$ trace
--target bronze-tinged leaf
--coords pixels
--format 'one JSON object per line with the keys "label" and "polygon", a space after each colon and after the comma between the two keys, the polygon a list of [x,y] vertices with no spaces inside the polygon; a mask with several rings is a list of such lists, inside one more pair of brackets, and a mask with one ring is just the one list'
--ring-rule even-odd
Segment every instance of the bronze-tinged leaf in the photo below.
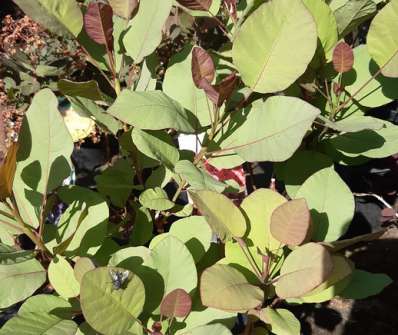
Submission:
{"label": "bronze-tinged leaf", "polygon": [[333,65],[335,70],[340,73],[344,73],[349,71],[352,69],[354,61],[354,56],[352,48],[346,43],[344,42],[340,42],[335,48],[333,54]]}
{"label": "bronze-tinged leaf", "polygon": [[191,312],[192,304],[192,300],[189,294],[185,290],[181,289],[175,289],[166,295],[163,299],[160,306],[160,314],[169,318],[180,317],[185,317]]}
{"label": "bronze-tinged leaf", "polygon": [[311,216],[306,202],[304,198],[291,200],[285,203],[276,208],[273,212],[271,218],[270,230],[273,237],[282,243],[287,245],[296,246],[303,244],[310,237],[311,229]]}
{"label": "bronze-tinged leaf", "polygon": [[193,80],[196,86],[203,89],[209,85],[207,84],[211,84],[214,79],[215,75],[215,67],[212,59],[210,55],[203,49],[199,47],[194,47],[192,51],[192,72]]}
{"label": "bronze-tinged leaf", "polygon": [[234,72],[226,77],[218,84],[215,87],[218,93],[218,97],[217,104],[220,107],[227,99],[231,97],[232,94],[238,83],[238,78]]}
{"label": "bronze-tinged leaf", "polygon": [[196,10],[200,10],[207,11],[210,9],[213,0],[177,0],[178,3],[185,7],[189,9]]}
{"label": "bronze-tinged leaf", "polygon": [[129,20],[132,16],[133,13],[138,6],[139,2],[138,0],[108,0],[108,1],[112,8],[114,13],[119,16],[125,19]]}
{"label": "bronze-tinged leaf", "polygon": [[0,201],[4,200],[11,195],[16,168],[16,160],[18,148],[19,147],[18,143],[14,143],[9,149],[5,159],[0,166]]}
{"label": "bronze-tinged leaf", "polygon": [[97,43],[106,46],[108,51],[113,50],[113,12],[112,7],[108,5],[103,3],[91,2],[88,6],[87,10],[84,16],[84,26],[85,30],[90,38]]}

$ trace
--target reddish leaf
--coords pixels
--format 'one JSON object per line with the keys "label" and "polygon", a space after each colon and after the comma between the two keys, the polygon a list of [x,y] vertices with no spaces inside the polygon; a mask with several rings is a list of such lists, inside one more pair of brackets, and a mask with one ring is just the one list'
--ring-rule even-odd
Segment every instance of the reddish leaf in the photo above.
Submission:
{"label": "reddish leaf", "polygon": [[344,42],[340,42],[335,48],[333,54],[333,62],[334,68],[337,72],[342,73],[348,72],[352,69],[354,60],[353,50],[352,49],[348,44]]}
{"label": "reddish leaf", "polygon": [[97,43],[106,46],[108,51],[113,50],[113,12],[112,7],[108,5],[103,3],[91,2],[88,7],[86,12],[84,16],[84,24],[85,30],[90,38]]}
{"label": "reddish leaf", "polygon": [[218,96],[217,105],[220,106],[231,96],[238,82],[238,78],[234,72],[226,77],[218,84],[215,87],[218,93]]}
{"label": "reddish leaf", "polygon": [[181,289],[175,289],[169,293],[164,297],[160,306],[160,314],[169,318],[178,317],[184,317],[188,315],[191,311],[192,304],[192,300],[189,294],[185,290]]}
{"label": "reddish leaf", "polygon": [[209,161],[205,161],[204,166],[209,173],[218,180],[220,181],[233,180],[238,183],[242,187],[246,185],[246,179],[244,170],[242,166],[238,166],[234,168],[230,169],[218,169],[207,162]]}
{"label": "reddish leaf", "polygon": [[273,237],[284,244],[295,246],[301,245],[303,243],[308,239],[311,231],[311,216],[306,202],[303,198],[289,201],[276,208],[273,212],[271,218],[270,230]]}
{"label": "reddish leaf", "polygon": [[205,89],[213,80],[215,76],[215,67],[212,59],[208,53],[203,49],[199,47],[195,47],[192,51],[192,74],[195,85],[199,88]]}
{"label": "reddish leaf", "polygon": [[208,11],[210,8],[213,0],[177,0],[177,2],[181,4],[183,6],[189,9],[195,10],[199,10]]}

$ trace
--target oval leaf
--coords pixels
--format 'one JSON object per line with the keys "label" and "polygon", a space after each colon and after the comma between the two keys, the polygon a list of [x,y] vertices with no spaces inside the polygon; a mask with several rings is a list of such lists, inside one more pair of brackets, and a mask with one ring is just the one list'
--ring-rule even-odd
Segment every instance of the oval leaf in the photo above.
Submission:
{"label": "oval leaf", "polygon": [[136,64],[140,63],[143,59],[154,51],[161,41],[162,37],[162,29],[170,13],[172,6],[172,0],[146,0],[140,2],[138,13],[134,17],[129,23],[129,28],[123,39],[123,43],[127,53],[133,59]]}
{"label": "oval leaf", "polygon": [[159,130],[168,128],[172,128],[178,131],[189,133],[194,133],[198,124],[196,117],[190,112],[184,109],[180,104],[169,97],[161,91],[139,92],[135,92],[125,89],[118,97],[113,105],[109,108],[107,112],[122,121],[133,126],[146,130]]}
{"label": "oval leaf", "polygon": [[75,297],[79,295],[80,287],[79,282],[75,278],[74,274],[73,269],[69,263],[64,257],[60,256],[56,256],[51,262],[49,266],[48,271],[49,280],[51,284],[58,294],[62,297],[66,298],[70,298]]}
{"label": "oval leaf", "polygon": [[272,212],[270,229],[273,237],[280,241],[281,243],[293,246],[297,246],[303,243],[310,238],[311,226],[311,216],[305,199],[295,199],[281,205]]}
{"label": "oval leaf", "polygon": [[367,43],[370,54],[381,69],[384,76],[398,78],[398,39],[395,37],[398,36],[398,25],[396,24],[398,20],[398,1],[390,1],[376,16],[371,23],[367,37]]}
{"label": "oval leaf", "polygon": [[226,311],[237,312],[245,312],[259,306],[263,303],[264,296],[264,292],[258,287],[250,284],[242,273],[230,266],[221,264],[216,264],[209,268],[208,268],[202,273],[200,287],[200,294],[203,305]]}
{"label": "oval leaf", "polygon": [[87,10],[84,16],[84,26],[88,36],[97,43],[106,46],[108,51],[113,50],[113,12],[112,7],[106,4],[98,2],[91,2],[88,6]]}
{"label": "oval leaf", "polygon": [[312,238],[317,241],[335,241],[346,232],[354,214],[355,207],[354,198],[349,188],[335,171],[333,167],[320,170],[308,178],[297,192],[296,198],[305,198],[310,209],[311,213],[314,231]]}
{"label": "oval leaf", "polygon": [[161,211],[163,210],[167,210],[173,207],[174,203],[168,199],[167,193],[161,188],[160,187],[156,187],[156,188],[146,190],[140,195],[139,200],[142,205],[147,208]]}
{"label": "oval leaf", "polygon": [[215,67],[212,59],[208,53],[203,49],[199,47],[194,47],[192,51],[192,74],[195,85],[199,88],[204,88],[206,87],[205,83],[211,84],[214,79],[215,75]]}
{"label": "oval leaf", "polygon": [[83,26],[83,15],[76,0],[32,0],[28,1],[24,0],[13,0],[25,13],[27,15],[39,23],[52,32],[59,35],[63,35],[71,33],[76,37],[80,34]]}
{"label": "oval leaf", "polygon": [[334,50],[333,55],[333,65],[335,70],[339,73],[343,73],[348,72],[352,69],[354,62],[354,56],[352,48],[346,43],[344,41],[337,44],[337,45]]}
{"label": "oval leaf", "polygon": [[145,288],[140,278],[136,275],[130,272],[123,288],[117,289],[114,288],[110,274],[110,270],[117,271],[125,271],[125,269],[119,268],[115,268],[101,267],[86,273],[83,277],[81,284],[81,290],[80,301],[83,314],[87,322],[98,332],[113,335],[119,335],[125,332],[132,327],[141,313],[145,302]]}
{"label": "oval leaf", "polygon": [[333,270],[333,263],[331,255],[324,246],[314,243],[308,243],[292,251],[285,260],[282,266],[279,278],[275,285],[276,293],[282,299],[299,297],[311,291],[328,279]]}
{"label": "oval leaf", "polygon": [[[283,90],[290,86],[299,76],[303,74],[314,55],[317,45],[317,32],[316,25],[312,16],[301,0],[275,0],[262,5],[247,18],[238,32],[233,45],[233,60],[241,75],[244,82],[256,92],[269,93]],[[290,50],[296,50],[293,54]]]}
{"label": "oval leaf", "polygon": [[260,101],[256,101],[252,106],[245,121],[238,127],[234,124],[237,129],[220,144],[222,148],[221,152],[235,152],[241,157],[247,161],[251,162],[260,161],[269,161],[276,162],[283,161],[291,157],[301,144],[302,140],[316,118],[321,113],[318,109],[306,102],[298,98],[283,96],[274,96],[269,98],[264,102]]}
{"label": "oval leaf", "polygon": [[218,193],[213,191],[203,190],[204,191],[190,192],[193,201],[199,210],[206,218],[214,233],[215,233],[223,240],[231,239],[233,237],[243,237],[246,231],[246,222],[244,217],[240,210],[235,206],[233,202],[224,195]]}
{"label": "oval leaf", "polygon": [[181,289],[176,289],[167,294],[163,299],[160,308],[160,314],[169,318],[182,317],[186,316],[191,312],[192,304],[192,300],[189,294],[185,290]]}
{"label": "oval leaf", "polygon": [[32,259],[30,260],[10,265],[0,265],[0,307],[1,309],[9,307],[12,305],[29,297],[46,282],[46,271],[36,259]]}

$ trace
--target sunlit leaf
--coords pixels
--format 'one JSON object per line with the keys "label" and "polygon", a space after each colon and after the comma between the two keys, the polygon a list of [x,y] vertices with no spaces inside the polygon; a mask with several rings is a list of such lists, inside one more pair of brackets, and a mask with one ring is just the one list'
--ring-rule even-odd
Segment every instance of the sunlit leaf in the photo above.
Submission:
{"label": "sunlit leaf", "polygon": [[369,53],[378,65],[378,66],[382,68],[382,73],[384,76],[398,78],[398,41],[396,37],[398,33],[398,27],[396,23],[398,19],[398,1],[390,1],[376,16],[370,25],[369,32],[367,36],[367,44],[369,51]]}
{"label": "sunlit leaf", "polygon": [[202,274],[200,284],[200,290],[202,303],[206,306],[232,312],[245,312],[250,309],[261,306],[264,298],[264,293],[260,288],[250,284],[240,272],[234,268],[228,265],[217,264],[205,270]]}
{"label": "sunlit leaf", "polygon": [[213,191],[203,190],[202,191],[190,192],[192,198],[195,205],[204,216],[214,232],[223,240],[227,240],[233,237],[243,237],[246,231],[246,222],[244,217],[239,208],[235,206],[233,202],[224,195]]}
{"label": "sunlit leaf", "polygon": [[143,309],[145,298],[145,291],[144,286],[140,278],[131,271],[122,288],[114,289],[110,274],[110,270],[117,271],[126,271],[121,268],[115,268],[101,267],[86,273],[83,277],[81,284],[81,290],[80,299],[83,315],[90,326],[99,332],[111,335],[119,335],[130,329],[137,320]]}
{"label": "sunlit leaf", "polygon": [[333,263],[332,258],[327,249],[319,244],[313,243],[308,243],[293,250],[288,256],[283,264],[280,272],[280,276],[275,285],[276,293],[280,298],[291,298],[303,296],[318,286],[323,282],[326,281],[333,271]]}
{"label": "sunlit leaf", "polygon": [[[316,25],[312,16],[301,0],[276,0],[262,5],[249,16],[238,31],[233,44],[233,60],[240,73],[245,84],[256,92],[265,93],[277,92],[287,88],[305,71],[315,52],[317,44],[317,32]],[[292,54],[291,50],[296,50]]]}

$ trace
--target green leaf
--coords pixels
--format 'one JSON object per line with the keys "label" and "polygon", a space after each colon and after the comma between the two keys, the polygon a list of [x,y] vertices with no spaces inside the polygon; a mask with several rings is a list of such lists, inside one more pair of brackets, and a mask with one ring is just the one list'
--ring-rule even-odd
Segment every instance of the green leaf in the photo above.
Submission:
{"label": "green leaf", "polygon": [[12,247],[8,246],[4,244],[0,243],[0,265],[10,265],[23,262],[32,259],[35,255],[33,251],[29,250],[17,250]]}
{"label": "green leaf", "polygon": [[[175,335],[183,335],[188,332],[195,328],[207,325],[215,322],[220,323],[229,328],[232,328],[235,323],[236,319],[236,313],[229,312],[218,310],[220,309],[206,308],[200,303],[196,303],[196,305],[194,300],[194,309],[184,320],[182,326],[183,328],[176,331]],[[179,323],[174,324],[177,330]]]}
{"label": "green leaf", "polygon": [[186,110],[178,103],[170,98],[161,91],[139,92],[135,92],[125,89],[118,97],[113,105],[109,108],[107,112],[122,121],[140,129],[151,130],[159,130],[168,128],[172,128],[178,131],[189,133],[194,133],[198,123],[193,114]]}
{"label": "green leaf", "polygon": [[153,224],[151,215],[148,209],[144,207],[135,206],[135,216],[134,223],[130,237],[130,241],[133,246],[140,246],[145,244],[152,239],[153,233]]}
{"label": "green leaf", "polygon": [[[85,205],[83,211],[87,211],[86,215],[83,216],[81,221],[76,230],[72,229],[73,235],[66,249],[65,255],[76,256],[89,256],[95,254],[103,244],[107,230],[107,227],[109,215],[109,209],[106,202],[99,193],[90,190],[90,189],[77,186],[61,188],[58,193],[61,200],[70,205],[74,202],[77,202]],[[56,241],[59,243],[63,242],[62,235],[56,237]],[[76,212],[78,218],[82,213]],[[58,234],[62,231],[59,226]]]}
{"label": "green leaf", "polygon": [[384,274],[375,273],[371,273],[364,271],[356,269],[353,273],[351,281],[345,289],[339,295],[340,297],[350,299],[363,299],[373,295],[376,295],[383,291],[384,288],[389,285],[393,282],[391,278]]}
{"label": "green leaf", "polygon": [[93,80],[88,81],[84,82],[75,82],[65,79],[61,79],[58,83],[58,88],[64,95],[74,97],[79,97],[88,99],[93,100],[102,100],[102,94],[99,88],[97,81]]}
{"label": "green leaf", "polygon": [[291,157],[300,145],[306,133],[310,128],[316,117],[320,114],[319,110],[308,103],[297,98],[284,96],[274,96],[269,98],[264,102],[259,101],[254,103],[245,121],[228,137],[221,143],[222,151],[227,152],[233,151],[247,161],[269,161],[276,162],[283,161]]}
{"label": "green leaf", "polygon": [[303,0],[304,4],[313,16],[317,27],[318,37],[321,44],[323,50],[323,54],[326,58],[326,60],[330,60],[332,58],[332,54],[334,47],[337,43],[338,39],[337,25],[335,17],[332,11],[328,5],[324,1],[314,0]]}
{"label": "green leaf", "polygon": [[341,134],[326,141],[326,145],[330,145],[335,149],[349,157],[353,157],[364,156],[370,158],[384,158],[393,155],[398,152],[398,126],[395,125],[387,121],[383,121],[385,126],[379,130],[365,130],[358,132]]}
{"label": "green leaf", "polygon": [[231,331],[223,325],[221,324],[212,324],[210,325],[206,325],[197,327],[192,329],[185,333],[183,334],[188,335],[232,335]]}
{"label": "green leaf", "polygon": [[246,222],[244,217],[239,208],[236,207],[233,202],[224,195],[218,193],[213,191],[204,190],[202,191],[190,192],[190,195],[195,205],[205,217],[213,232],[217,234],[221,240],[227,240],[233,237],[243,237],[246,232]]}
{"label": "green leaf", "polygon": [[145,298],[145,290],[144,285],[139,277],[133,273],[129,272],[129,276],[122,288],[116,290],[113,286],[110,274],[110,270],[119,271],[126,271],[121,268],[115,268],[101,267],[86,273],[82,279],[80,300],[83,314],[86,320],[96,331],[110,335],[119,335],[125,333],[133,326],[143,309]]}
{"label": "green leaf", "polygon": [[398,19],[398,2],[394,0],[386,5],[376,16],[371,23],[367,37],[367,43],[370,54],[381,69],[384,76],[398,78],[398,41],[396,37],[398,33],[398,27],[396,23]]}
{"label": "green leaf", "polygon": [[70,320],[64,320],[54,315],[42,313],[32,312],[30,313],[25,313],[12,318],[1,328],[0,335],[18,334],[19,335],[39,335],[43,334],[48,335],[75,335],[78,327],[74,321]]}
{"label": "green leaf", "polygon": [[342,78],[342,83],[349,94],[354,95],[354,99],[361,105],[367,107],[378,107],[386,104],[392,101],[393,99],[398,98],[398,94],[395,89],[398,83],[398,79],[388,78],[380,74],[373,80],[367,83],[369,80],[379,69],[376,63],[371,58],[368,52],[368,48],[364,45],[361,45],[354,48],[354,69],[346,74]]}
{"label": "green leaf", "polygon": [[252,245],[251,241],[249,239],[246,244],[248,246],[244,252],[238,242],[232,241],[226,241],[224,249],[225,257],[218,261],[217,264],[224,264],[229,265],[238,270],[245,276],[249,283],[255,285],[259,284],[259,280],[254,271],[252,265],[253,263],[248,260],[246,254],[250,254],[250,257],[254,262],[257,267],[257,269],[261,269],[263,265],[263,261],[262,256],[258,251],[257,246]]}
{"label": "green leaf", "polygon": [[164,283],[164,292],[166,294],[178,288],[183,289],[188,292],[190,292],[197,287],[197,273],[194,260],[188,249],[183,242],[173,236],[168,236],[155,246],[153,247],[151,255],[153,267],[162,276]]}
{"label": "green leaf", "polygon": [[145,0],[140,3],[138,12],[130,22],[128,31],[123,39],[123,41],[127,54],[133,59],[136,64],[140,63],[144,58],[146,56],[152,53],[160,43],[162,38],[162,29],[168,17],[172,7],[172,0],[164,0],[160,1],[156,0]]}
{"label": "green leaf", "polygon": [[333,162],[329,157],[319,152],[306,150],[299,150],[288,160],[284,162],[278,163],[275,166],[275,172],[278,180],[283,180],[286,190],[290,197],[294,198],[297,192],[306,179],[321,169],[332,166]]}
{"label": "green leaf", "polygon": [[70,157],[73,150],[73,142],[60,113],[58,110],[58,102],[56,96],[48,89],[43,89],[35,95],[27,112],[25,121],[20,136],[20,148],[18,152],[18,162],[15,180],[14,181],[14,192],[22,217],[26,224],[36,228],[39,224],[39,213],[43,202],[46,195],[57,187],[70,175],[71,167]]}
{"label": "green leaf", "polygon": [[79,283],[75,278],[73,268],[65,258],[61,256],[56,256],[51,262],[49,266],[48,271],[49,280],[52,286],[59,295],[64,298],[70,298],[78,296],[80,291],[80,287]]}
{"label": "green leaf", "polygon": [[6,308],[29,297],[46,282],[46,271],[36,259],[32,259],[24,262],[12,264],[13,265],[0,265],[0,284],[1,288],[0,293],[0,309]]}
{"label": "green leaf", "polygon": [[259,306],[263,303],[264,295],[263,291],[259,287],[249,284],[244,275],[229,265],[217,264],[209,268],[208,268],[202,273],[200,287],[200,291],[202,303],[206,306],[232,312],[242,312],[242,313]]}
{"label": "green leaf", "polygon": [[249,225],[248,230],[247,239],[251,240],[254,246],[258,247],[264,254],[267,250],[269,251],[276,252],[280,247],[280,242],[273,237],[270,230],[271,218],[273,211],[279,206],[287,201],[283,196],[276,192],[269,189],[258,189],[252,193],[242,201],[241,208],[247,218],[248,224]]}
{"label": "green leaf", "polygon": [[279,278],[275,285],[276,293],[279,297],[285,299],[299,297],[304,295],[311,291],[325,281],[326,281],[333,271],[333,263],[332,258],[327,249],[319,244],[313,243],[309,243],[295,249],[288,255],[283,264],[281,269]]}
{"label": "green leaf", "polygon": [[312,237],[316,241],[332,241],[336,240],[345,233],[353,217],[355,207],[354,198],[349,188],[334,170],[332,166],[331,168],[325,168],[317,172],[307,179],[296,194],[296,198],[305,198],[310,209],[312,218],[314,231]]}
{"label": "green leaf", "polygon": [[162,240],[168,236],[171,235],[177,238],[184,243],[192,255],[197,264],[209,249],[212,238],[212,231],[203,216],[191,216],[174,222],[173,223],[168,233],[157,235],[151,242],[150,247],[152,248],[158,244]]}
{"label": "green leaf", "polygon": [[22,0],[14,0],[15,3],[30,17],[52,32],[58,35],[64,35],[70,33],[77,37],[83,28],[83,16],[78,4],[75,0],[32,0],[28,1]]}
{"label": "green leaf", "polygon": [[173,143],[171,136],[164,131],[144,131],[137,128],[134,128],[131,133],[132,139],[138,150],[148,157],[149,157],[158,161],[167,167],[168,169],[173,170],[175,165],[179,159],[179,152]]}
{"label": "green leaf", "polygon": [[71,102],[73,109],[93,119],[97,124],[100,127],[105,131],[108,131],[115,135],[117,134],[118,130],[122,128],[122,123],[117,120],[110,115],[105,112],[100,106],[93,101],[85,98],[77,97],[67,97]]}
{"label": "green leaf", "polygon": [[[269,93],[281,91],[287,88],[304,73],[315,52],[317,44],[317,31],[314,19],[301,0],[277,0],[262,5],[249,16],[238,31],[233,46],[233,61],[240,73],[245,84],[255,91],[262,93]],[[291,56],[291,50],[295,50],[293,63]]]}
{"label": "green leaf", "polygon": [[333,271],[329,278],[323,283],[314,290],[310,292],[304,296],[300,298],[301,301],[307,303],[319,303],[331,300],[347,287],[351,280],[351,275],[353,272],[353,266],[349,260],[342,256],[337,255],[333,255]]}
{"label": "green leaf", "polygon": [[46,294],[38,294],[27,299],[23,304],[18,311],[18,315],[21,315],[31,313],[44,313],[53,315],[57,316],[61,318],[72,318],[73,314],[73,311],[71,303],[62,298],[54,295]]}
{"label": "green leaf", "polygon": [[377,10],[376,4],[370,0],[346,0],[343,5],[337,8],[334,12],[340,37],[344,37],[345,36],[352,31],[357,27],[363,22],[370,18]]}
{"label": "green leaf", "polygon": [[310,213],[305,199],[295,199],[282,204],[272,212],[270,229],[273,237],[282,243],[291,246],[298,246],[311,238],[311,231],[312,226]]}
{"label": "green leaf", "polygon": [[[212,106],[208,102],[206,94],[203,90],[196,87],[193,81],[191,71],[192,55],[191,51],[192,49],[192,45],[186,45],[182,51],[171,58],[170,62],[171,66],[168,67],[165,73],[163,84],[163,91],[173,99],[177,101],[185,108],[195,115],[199,121],[201,126],[208,126],[211,122],[211,110],[208,109]],[[180,79],[184,77],[184,81]]]}
{"label": "green leaf", "polygon": [[220,193],[224,191],[227,185],[215,179],[205,171],[196,167],[193,163],[187,160],[182,160],[177,163],[175,167],[175,173],[180,174],[189,184],[191,189],[196,190],[206,190],[215,191]]}
{"label": "green leaf", "polygon": [[168,199],[168,195],[167,194],[163,189],[159,187],[156,187],[151,189],[147,189],[140,195],[139,200],[142,205],[147,208],[160,211],[167,210],[173,207],[174,203]]}
{"label": "green leaf", "polygon": [[[93,262],[90,258],[86,257],[80,257],[75,263],[74,270],[73,268],[74,276],[74,277],[77,281],[80,284],[83,277],[85,273],[94,269],[95,269],[95,266]],[[80,291],[80,287],[79,285],[79,289]]]}
{"label": "green leaf", "polygon": [[301,327],[299,320],[295,317],[293,313],[285,309],[272,309],[268,307],[265,310],[265,314],[271,326],[271,330],[274,334],[279,335],[299,335]]}
{"label": "green leaf", "polygon": [[121,208],[125,207],[126,201],[127,201],[134,186],[134,172],[133,168],[131,164],[128,160],[124,159],[120,159],[112,166],[108,168],[101,174],[95,177],[95,179],[99,192],[105,196],[108,196],[111,200],[113,204]]}

